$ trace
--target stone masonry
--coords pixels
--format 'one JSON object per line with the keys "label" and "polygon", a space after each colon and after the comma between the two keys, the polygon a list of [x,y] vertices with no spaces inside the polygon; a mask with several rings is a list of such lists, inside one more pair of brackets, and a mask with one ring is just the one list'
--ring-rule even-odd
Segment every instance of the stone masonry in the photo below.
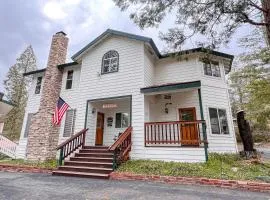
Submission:
{"label": "stone masonry", "polygon": [[52,124],[52,119],[54,111],[60,92],[61,88],[62,76],[62,72],[58,70],[57,65],[65,63],[66,59],[68,40],[65,33],[61,32],[58,32],[54,35],[53,35],[47,66],[43,80],[43,85],[41,93],[41,97],[40,106],[38,112],[34,114],[32,118],[28,136],[27,152],[26,156],[28,160],[41,161],[51,159],[55,159],[56,155],[56,148],[58,143],[59,131],[59,127]]}

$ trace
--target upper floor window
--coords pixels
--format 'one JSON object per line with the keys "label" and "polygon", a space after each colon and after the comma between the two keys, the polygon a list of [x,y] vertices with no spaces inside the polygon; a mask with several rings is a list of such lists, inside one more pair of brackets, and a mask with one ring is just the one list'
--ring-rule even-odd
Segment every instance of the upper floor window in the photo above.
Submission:
{"label": "upper floor window", "polygon": [[35,91],[35,94],[40,94],[42,81],[42,77],[38,77],[37,80]]}
{"label": "upper floor window", "polygon": [[103,74],[107,73],[116,72],[118,71],[119,63],[119,56],[118,52],[114,50],[111,50],[104,54],[104,55],[102,59],[102,66],[101,73]]}
{"label": "upper floor window", "polygon": [[67,89],[71,89],[72,88],[73,74],[73,70],[69,70],[67,73],[66,88]]}
{"label": "upper floor window", "polygon": [[210,121],[211,125],[212,134],[229,134],[229,131],[227,118],[226,111],[225,109],[213,108],[209,108]]}
{"label": "upper floor window", "polygon": [[221,77],[220,69],[219,64],[218,62],[204,62],[204,73],[205,75],[217,77]]}

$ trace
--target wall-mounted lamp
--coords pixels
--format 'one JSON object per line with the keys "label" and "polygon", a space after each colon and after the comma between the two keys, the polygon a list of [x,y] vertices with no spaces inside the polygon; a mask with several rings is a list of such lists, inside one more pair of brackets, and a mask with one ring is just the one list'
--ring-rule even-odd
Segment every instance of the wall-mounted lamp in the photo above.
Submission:
{"label": "wall-mounted lamp", "polygon": [[96,112],[96,108],[93,108],[92,110],[92,114],[94,114]]}
{"label": "wall-mounted lamp", "polygon": [[168,109],[167,105],[172,105],[172,103],[166,103],[165,106],[165,113],[168,114],[169,113],[169,109]]}

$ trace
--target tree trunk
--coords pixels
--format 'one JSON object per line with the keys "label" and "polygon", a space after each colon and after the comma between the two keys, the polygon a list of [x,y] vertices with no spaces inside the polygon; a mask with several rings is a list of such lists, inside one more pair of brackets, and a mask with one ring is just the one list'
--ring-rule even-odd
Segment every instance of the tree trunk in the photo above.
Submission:
{"label": "tree trunk", "polygon": [[237,120],[239,132],[241,138],[243,143],[245,153],[246,152],[248,152],[255,151],[254,146],[252,135],[251,131],[250,126],[247,120],[245,120],[244,111],[241,111],[237,113]]}
{"label": "tree trunk", "polygon": [[[264,16],[264,21],[269,24],[270,24],[270,0],[261,0],[262,4],[262,8],[267,12],[263,12]],[[266,26],[266,38],[268,46],[270,47],[270,25]]]}

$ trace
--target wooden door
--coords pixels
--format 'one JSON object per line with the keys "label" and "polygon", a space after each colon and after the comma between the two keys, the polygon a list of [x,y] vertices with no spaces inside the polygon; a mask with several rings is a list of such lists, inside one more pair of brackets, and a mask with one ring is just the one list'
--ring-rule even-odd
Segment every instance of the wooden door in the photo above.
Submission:
{"label": "wooden door", "polygon": [[[193,123],[195,124],[181,124],[180,127],[181,141],[181,145],[186,146],[198,146],[199,144],[198,138],[199,140],[197,124]],[[189,122],[196,121],[196,111],[195,107],[190,107],[192,108],[183,108],[179,109],[179,117],[180,121]]]}
{"label": "wooden door", "polygon": [[103,140],[104,124],[104,114],[99,112],[97,114],[96,132],[96,136],[95,145],[103,145]]}

